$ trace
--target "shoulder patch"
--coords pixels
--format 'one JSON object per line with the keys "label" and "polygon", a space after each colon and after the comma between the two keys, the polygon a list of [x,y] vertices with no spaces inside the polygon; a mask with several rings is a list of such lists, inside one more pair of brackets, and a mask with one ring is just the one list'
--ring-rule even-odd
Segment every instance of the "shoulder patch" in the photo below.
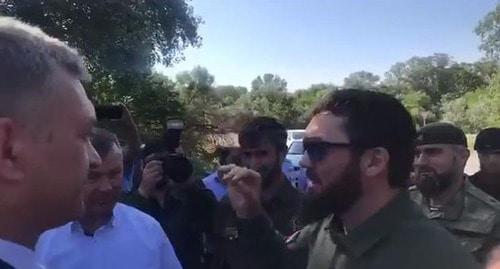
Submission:
{"label": "shoulder patch", "polygon": [[317,222],[307,225],[301,229],[295,232],[285,240],[288,247],[292,249],[297,249],[305,247],[311,244],[313,240],[315,240],[320,232],[322,228],[325,221],[332,218],[326,218],[325,220]]}

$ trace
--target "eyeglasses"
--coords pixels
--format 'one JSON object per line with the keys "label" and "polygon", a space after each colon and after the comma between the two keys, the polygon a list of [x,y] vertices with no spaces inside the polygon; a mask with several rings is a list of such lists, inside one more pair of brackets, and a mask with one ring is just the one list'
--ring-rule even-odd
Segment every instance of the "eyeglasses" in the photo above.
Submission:
{"label": "eyeglasses", "polygon": [[331,149],[336,148],[334,147],[341,148],[351,148],[356,146],[354,144],[342,142],[343,143],[335,143],[323,141],[303,141],[303,144],[304,154],[307,154],[310,160],[313,161],[317,162],[323,160]]}

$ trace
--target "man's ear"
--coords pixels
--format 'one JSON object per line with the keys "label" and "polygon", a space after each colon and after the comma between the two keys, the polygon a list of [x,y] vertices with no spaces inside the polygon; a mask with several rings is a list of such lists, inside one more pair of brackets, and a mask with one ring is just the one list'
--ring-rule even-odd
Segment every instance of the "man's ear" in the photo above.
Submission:
{"label": "man's ear", "polygon": [[21,166],[19,162],[19,152],[22,148],[19,143],[19,130],[16,131],[16,125],[11,119],[7,118],[0,118],[0,182],[13,182],[18,181],[22,179],[24,175],[24,171],[22,171]]}
{"label": "man's ear", "polygon": [[373,177],[378,175],[387,169],[390,157],[388,152],[385,148],[381,147],[378,147],[366,150],[361,156],[360,163],[360,169],[365,175],[369,177]]}

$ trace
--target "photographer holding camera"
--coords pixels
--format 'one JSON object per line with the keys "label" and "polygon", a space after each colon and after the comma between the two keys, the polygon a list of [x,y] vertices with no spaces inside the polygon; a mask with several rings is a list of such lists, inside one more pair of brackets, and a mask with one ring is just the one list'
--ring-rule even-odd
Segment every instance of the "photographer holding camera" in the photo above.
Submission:
{"label": "photographer holding camera", "polygon": [[149,144],[144,150],[144,167],[138,189],[125,197],[124,202],[148,214],[157,220],[161,225],[170,239],[178,257],[184,269],[208,268],[208,256],[207,238],[211,235],[213,214],[216,205],[216,201],[212,193],[204,187],[201,181],[193,179],[191,175],[193,170],[190,161],[179,152],[179,143],[182,127],[168,125],[164,140]]}

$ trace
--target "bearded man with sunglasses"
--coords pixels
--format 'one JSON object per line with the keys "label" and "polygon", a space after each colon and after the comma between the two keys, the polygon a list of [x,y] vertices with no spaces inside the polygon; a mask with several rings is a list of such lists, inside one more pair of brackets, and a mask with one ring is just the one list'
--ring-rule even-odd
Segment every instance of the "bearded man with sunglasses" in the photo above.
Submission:
{"label": "bearded man with sunglasses", "polygon": [[[310,269],[349,268],[477,268],[475,261],[446,230],[426,218],[410,199],[407,190],[408,180],[414,154],[415,127],[409,114],[399,101],[392,97],[381,93],[357,90],[342,90],[333,92],[324,98],[313,111],[312,118],[306,129],[304,144],[305,153],[301,163],[307,170],[310,182],[309,192],[304,200],[302,220],[310,224],[287,240],[273,230],[273,225],[260,204],[260,174],[248,169],[232,166],[220,167],[225,174],[223,180],[227,181],[229,198],[238,218],[240,239],[246,243],[246,255],[256,260],[261,260],[262,268],[306,268]],[[299,256],[301,252],[306,254],[307,265],[289,262],[291,258]]]}

